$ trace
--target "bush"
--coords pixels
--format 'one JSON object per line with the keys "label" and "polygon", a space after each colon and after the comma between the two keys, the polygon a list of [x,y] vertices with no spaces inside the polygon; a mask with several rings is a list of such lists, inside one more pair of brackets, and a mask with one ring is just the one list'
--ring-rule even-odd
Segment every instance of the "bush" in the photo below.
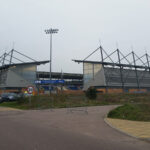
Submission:
{"label": "bush", "polygon": [[97,97],[97,92],[95,88],[94,87],[90,87],[86,92],[85,95],[86,93],[86,97],[88,97],[90,99],[96,99]]}

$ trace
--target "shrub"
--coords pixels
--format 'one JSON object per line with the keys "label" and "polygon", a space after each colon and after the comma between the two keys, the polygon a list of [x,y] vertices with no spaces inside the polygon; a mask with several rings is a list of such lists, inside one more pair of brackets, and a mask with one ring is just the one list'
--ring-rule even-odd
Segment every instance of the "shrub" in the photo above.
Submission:
{"label": "shrub", "polygon": [[86,93],[86,97],[88,97],[90,99],[96,99],[97,97],[97,92],[95,88],[94,87],[90,87],[86,92],[85,95]]}

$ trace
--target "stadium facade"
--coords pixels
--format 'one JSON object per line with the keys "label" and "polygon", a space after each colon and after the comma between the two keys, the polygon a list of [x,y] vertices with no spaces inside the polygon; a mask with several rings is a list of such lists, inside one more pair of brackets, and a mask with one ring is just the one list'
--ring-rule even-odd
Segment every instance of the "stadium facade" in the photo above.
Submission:
{"label": "stadium facade", "polygon": [[[90,87],[94,87],[100,92],[104,92],[102,93],[109,92],[109,93],[116,92],[146,92],[150,91],[150,64],[149,60],[150,56],[147,53],[140,57],[132,51],[132,52],[126,55],[125,55],[118,49],[111,53],[112,54],[107,54],[107,52],[100,46],[83,60],[72,60],[78,63],[83,63],[83,81],[84,83],[83,90],[87,90]],[[97,52],[101,53],[100,54],[100,61],[92,61],[86,60],[92,55]]]}
{"label": "stadium facade", "polygon": [[0,88],[11,89],[19,89],[30,86],[34,86],[34,83],[36,79],[37,66],[39,65],[48,63],[50,61],[41,61],[37,62],[33,62],[23,63],[4,65],[0,67]]}
{"label": "stadium facade", "polygon": [[[37,61],[13,49],[8,53],[4,53],[0,58],[0,64],[1,62],[0,71],[0,92],[7,91],[15,90],[19,90],[19,91],[28,87],[29,86],[33,86],[36,90],[43,89],[48,91],[49,90],[49,86],[50,82],[53,86],[50,87],[58,86],[62,86],[60,87],[66,86],[71,89],[81,89],[81,88],[83,84],[83,75],[81,74],[70,73],[54,72],[51,73],[52,81],[49,80],[50,75],[49,72],[37,71],[37,66],[42,65],[49,63],[49,61]],[[24,62],[21,58],[21,56],[24,57],[30,61],[28,61]],[[17,58],[15,54],[19,54],[17,56]]]}

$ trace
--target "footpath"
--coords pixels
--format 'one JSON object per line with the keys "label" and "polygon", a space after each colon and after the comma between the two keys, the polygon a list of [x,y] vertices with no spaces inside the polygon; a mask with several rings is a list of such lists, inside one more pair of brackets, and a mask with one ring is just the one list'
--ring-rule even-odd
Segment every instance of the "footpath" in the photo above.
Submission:
{"label": "footpath", "polygon": [[137,138],[150,140],[150,122],[133,121],[125,120],[117,119],[105,118],[105,121],[112,127],[116,129],[129,135]]}
{"label": "footpath", "polygon": [[7,111],[20,111],[22,110],[14,108],[6,107],[0,107],[0,112]]}

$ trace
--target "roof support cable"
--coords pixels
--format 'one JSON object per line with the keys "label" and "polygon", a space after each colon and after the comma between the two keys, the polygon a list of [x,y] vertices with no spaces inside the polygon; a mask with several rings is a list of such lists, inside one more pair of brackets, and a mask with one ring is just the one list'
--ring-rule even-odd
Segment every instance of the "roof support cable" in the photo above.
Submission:
{"label": "roof support cable", "polygon": [[[112,62],[113,64],[114,62],[105,50],[102,48],[103,52],[107,55],[106,56],[110,57],[109,58]],[[105,58],[104,57],[104,59],[105,59]]]}
{"label": "roof support cable", "polygon": [[28,56],[19,52],[16,50],[14,50],[15,52],[31,60],[35,62],[37,61]]}
{"label": "roof support cable", "polygon": [[25,62],[13,56],[11,56],[11,54],[8,55],[15,59],[23,63]]}
{"label": "roof support cable", "polygon": [[129,64],[129,65],[133,65],[132,64],[127,58],[128,56],[132,54],[132,52],[126,55],[126,57],[120,50],[120,54],[123,56],[120,60],[121,62],[124,58]]}
{"label": "roof support cable", "polygon": [[101,48],[99,47],[90,54],[82,61],[85,61],[87,59],[97,51]]}
{"label": "roof support cable", "polygon": [[[135,60],[136,63],[139,59],[141,61],[144,66],[147,66],[143,64],[145,64],[141,58],[146,55],[144,53],[144,55],[140,57],[136,54],[134,52],[134,55],[138,58],[136,59]],[[134,63],[134,62],[133,61],[133,63]]]}
{"label": "roof support cable", "polygon": [[103,59],[104,60],[105,60],[115,53],[116,52],[118,51],[116,50]]}

